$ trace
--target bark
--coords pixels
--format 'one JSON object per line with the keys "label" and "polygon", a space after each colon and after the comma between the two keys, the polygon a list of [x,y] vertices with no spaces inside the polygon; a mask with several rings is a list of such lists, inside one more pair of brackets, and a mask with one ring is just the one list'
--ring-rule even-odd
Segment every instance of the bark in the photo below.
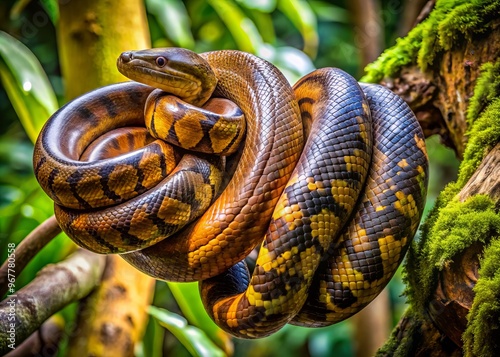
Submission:
{"label": "bark", "polygon": [[415,25],[423,20],[429,13],[434,5],[435,1],[419,0],[408,0],[404,2],[404,7],[402,15],[402,19],[399,25],[398,32],[398,36],[402,37],[406,35]]}
{"label": "bark", "polygon": [[467,197],[479,194],[486,194],[492,198],[498,204],[500,201],[500,181],[495,173],[498,173],[498,167],[500,167],[500,144],[497,144],[483,160],[481,164],[463,188],[459,194],[460,201],[465,201]]}
{"label": "bark", "polygon": [[[489,32],[475,35],[471,38],[460,42],[451,49],[436,54],[433,64],[424,72],[414,65],[403,67],[399,73],[392,78],[385,78],[382,83],[404,98],[416,114],[426,136],[439,135],[443,143],[453,149],[458,157],[462,159],[468,139],[467,107],[474,91],[481,65],[488,62],[497,62],[500,49],[500,19],[494,19]],[[408,355],[419,356],[459,356],[463,354],[463,342],[462,337],[468,322],[467,315],[474,299],[473,288],[480,277],[478,271],[481,264],[480,260],[485,244],[477,241],[452,257],[442,270],[436,272],[437,285],[423,311],[410,311],[402,318],[393,334],[393,340],[378,354],[391,355],[401,345],[406,345]],[[481,164],[456,197],[462,202],[468,198],[478,194],[486,194],[494,201],[498,212],[500,205],[500,176],[496,174],[500,160],[500,144],[496,144],[484,157]]]}
{"label": "bark", "polygon": [[94,356],[133,356],[136,343],[141,341],[147,319],[146,307],[151,304],[154,283],[153,279],[137,271],[122,259],[116,256],[108,256],[104,275],[99,288],[86,299],[81,304],[76,327],[73,331],[68,351],[68,356],[79,356],[83,355]]}
{"label": "bark", "polygon": [[10,345],[16,346],[41,326],[44,321],[70,303],[77,301],[88,295],[99,283],[103,272],[104,264],[104,258],[83,250],[78,250],[66,260],[54,265],[46,266],[31,283],[0,303],[0,355],[11,351]]}
{"label": "bark", "polygon": [[[146,48],[150,47],[149,34],[143,0],[133,0],[124,2],[119,0],[99,1],[75,0],[60,2],[60,21],[58,31],[58,37],[61,66],[66,85],[66,96],[68,100],[98,87],[126,80],[116,69],[116,61],[120,53],[127,50]],[[145,307],[150,304],[155,280],[146,276],[122,261],[119,256],[109,256],[107,261],[103,284],[80,306],[79,318],[70,342],[70,355],[91,355],[95,356],[108,355],[121,356],[132,355],[135,345],[141,340],[147,318]]]}
{"label": "bark", "polygon": [[71,99],[86,92],[101,86],[127,80],[118,71],[116,67],[116,61],[120,53],[127,50],[149,48],[150,44],[148,26],[144,8],[144,2],[140,0],[123,1],[115,0],[106,1],[92,0],[59,1],[60,20],[57,33],[58,37],[60,64],[66,87],[66,99]]}
{"label": "bark", "polygon": [[423,73],[417,66],[404,67],[396,78],[386,78],[382,83],[404,99],[410,106],[415,113],[427,137],[438,134],[444,144],[455,150],[458,157],[462,157],[467,139],[466,133],[467,129],[466,113],[469,100],[473,94],[480,67],[483,63],[496,61],[500,50],[500,19],[496,19],[493,25],[494,30],[486,35],[482,34],[476,36],[459,47],[454,48],[441,54],[440,58],[435,60],[436,64]]}

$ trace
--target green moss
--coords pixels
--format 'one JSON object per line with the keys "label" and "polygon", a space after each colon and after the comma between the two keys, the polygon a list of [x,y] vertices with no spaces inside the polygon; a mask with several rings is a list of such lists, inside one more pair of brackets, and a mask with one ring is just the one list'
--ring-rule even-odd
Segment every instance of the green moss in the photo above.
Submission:
{"label": "green moss", "polygon": [[484,242],[491,237],[500,235],[500,216],[495,210],[495,204],[487,195],[476,195],[463,202],[454,199],[450,201],[435,214],[434,223],[429,227],[424,241],[420,242],[419,247],[413,253],[415,259],[405,268],[411,272],[408,277],[411,300],[418,311],[423,311],[435,286],[434,278],[437,270],[441,270],[460,252],[475,242]]}
{"label": "green moss", "polygon": [[478,117],[480,112],[486,107],[496,98],[500,97],[500,61],[498,61],[494,64],[490,63],[486,63],[481,66],[481,75],[477,78],[473,96],[470,99],[467,111],[467,120],[470,127]]}
{"label": "green moss", "polygon": [[467,328],[463,336],[465,356],[482,356],[487,357],[500,355],[500,264],[499,260],[500,254],[500,239],[496,239],[485,249],[481,262],[481,267],[479,271],[480,278],[474,288],[475,296],[471,310],[469,311]]}
{"label": "green moss", "polygon": [[407,36],[396,41],[396,45],[388,49],[374,62],[365,68],[366,75],[360,80],[366,82],[379,82],[385,77],[395,76],[404,65],[417,64],[424,71],[433,63],[436,56],[444,50],[448,50],[458,42],[471,38],[475,35],[490,30],[491,20],[497,17],[500,10],[500,0],[438,0],[433,10],[425,20],[410,31]]}
{"label": "green moss", "polygon": [[461,187],[467,182],[479,165],[484,157],[500,140],[500,95],[495,99],[493,100],[474,123],[468,134],[469,138],[464,154],[464,159],[460,166],[457,182]]}
{"label": "green moss", "polygon": [[[473,174],[485,156],[500,140],[500,61],[483,65],[470,101],[467,114],[468,128],[468,142],[466,146],[457,181],[448,185],[440,194],[434,207],[421,227],[420,239],[412,244],[405,263],[404,278],[407,284],[406,294],[411,302],[413,318],[422,319],[425,308],[436,285],[437,272],[445,267],[455,256],[475,242],[482,242],[490,245],[485,251],[481,264],[480,278],[475,288],[476,297],[469,315],[469,325],[464,336],[465,350],[468,355],[498,355],[500,336],[500,245],[500,216],[493,201],[485,195],[474,196],[463,202],[458,201],[457,195]],[[385,77],[395,77],[402,66],[417,65],[424,71],[432,64],[442,51],[450,49],[465,40],[471,40],[475,35],[491,30],[491,22],[500,12],[500,0],[438,0],[434,9],[426,20],[413,29],[406,37],[398,40],[395,46],[385,51],[378,60],[367,67],[365,76],[361,81],[378,82]],[[402,344],[393,336],[380,351],[378,355],[398,355],[414,345],[420,331],[409,331]]]}
{"label": "green moss", "polygon": [[[495,217],[493,209],[490,202],[489,211],[475,213],[469,209],[476,207],[481,201],[473,201],[464,206],[454,199],[476,170],[484,157],[500,139],[500,61],[493,64],[486,64],[482,66],[480,75],[476,83],[474,94],[470,101],[467,118],[471,128],[468,133],[469,138],[460,167],[457,181],[448,185],[439,195],[434,207],[421,227],[421,238],[419,242],[414,244],[410,250],[405,269],[411,274],[405,274],[405,280],[408,284],[407,293],[410,299],[421,306],[425,304],[435,283],[432,279],[436,268],[442,267],[443,262],[450,258],[478,238],[475,225],[481,225],[483,220],[490,221]],[[446,250],[452,245],[453,251]],[[422,274],[413,274],[416,270]],[[428,259],[433,258],[430,265]],[[473,200],[481,200],[480,197]],[[468,228],[471,232],[467,233]]]}
{"label": "green moss", "polygon": [[[407,294],[415,311],[423,312],[436,284],[436,272],[440,270],[458,254],[475,242],[491,243],[494,247],[500,235],[500,214],[496,211],[495,203],[489,197],[482,195],[473,196],[464,202],[459,202],[456,196],[477,169],[484,157],[500,140],[500,62],[496,63],[484,65],[476,84],[474,96],[470,100],[467,118],[471,128],[468,133],[469,138],[460,167],[457,181],[448,185],[440,194],[435,205],[421,228],[421,240],[411,246],[405,266],[405,280],[407,284]],[[481,355],[487,351],[497,350],[498,342],[490,342],[493,335],[498,339],[500,312],[499,305],[500,278],[495,276],[482,282],[483,274],[476,285],[476,297],[470,314],[467,332],[464,336],[469,355]],[[487,258],[486,252],[481,264],[491,276],[500,271],[499,254],[494,258]],[[483,332],[482,329],[490,323],[493,328]],[[485,305],[483,301],[493,301]],[[497,294],[495,298],[491,294]]]}

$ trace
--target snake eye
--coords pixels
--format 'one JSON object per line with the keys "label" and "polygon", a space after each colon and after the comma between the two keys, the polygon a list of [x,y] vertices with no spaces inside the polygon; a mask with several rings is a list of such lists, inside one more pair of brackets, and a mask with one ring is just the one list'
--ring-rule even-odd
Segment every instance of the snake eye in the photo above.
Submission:
{"label": "snake eye", "polygon": [[161,56],[156,58],[156,64],[160,67],[164,67],[167,62],[167,60],[163,57]]}

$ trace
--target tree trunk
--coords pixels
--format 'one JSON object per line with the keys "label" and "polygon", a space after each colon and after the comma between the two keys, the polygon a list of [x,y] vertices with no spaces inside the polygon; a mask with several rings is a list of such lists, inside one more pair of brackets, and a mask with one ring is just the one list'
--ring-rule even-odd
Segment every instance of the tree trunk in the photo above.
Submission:
{"label": "tree trunk", "polygon": [[[66,96],[68,100],[98,87],[126,80],[117,70],[116,61],[120,53],[127,50],[150,47],[148,30],[143,0],[123,1],[118,0],[100,1],[73,0],[60,3],[60,20],[58,32],[61,65],[66,87]],[[70,341],[68,354],[78,356],[86,355],[99,356],[133,356],[135,346],[141,339],[147,320],[146,307],[150,304],[154,287],[154,279],[146,276],[129,265],[118,256],[108,256],[102,283],[98,289],[81,304],[78,320]]]}
{"label": "tree trunk", "polygon": [[500,50],[500,1],[486,1],[474,3],[459,1],[438,1],[426,19],[414,29],[392,49],[388,49],[376,62],[369,66],[364,80],[380,82],[404,98],[416,114],[426,136],[438,134],[444,144],[452,148],[462,161],[457,182],[451,184],[441,193],[434,208],[421,228],[421,238],[410,249],[405,268],[410,306],[385,346],[379,350],[379,355],[444,356],[476,355],[491,356],[500,354],[500,309],[497,305],[500,294],[500,284],[497,277],[500,267],[497,254],[500,234],[500,178],[498,166],[500,159],[500,64],[498,57]]}

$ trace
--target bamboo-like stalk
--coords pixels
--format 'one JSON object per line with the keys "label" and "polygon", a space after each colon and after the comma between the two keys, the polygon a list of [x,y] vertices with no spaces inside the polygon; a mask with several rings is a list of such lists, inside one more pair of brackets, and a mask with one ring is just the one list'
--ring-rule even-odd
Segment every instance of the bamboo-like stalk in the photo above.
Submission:
{"label": "bamboo-like stalk", "polygon": [[[149,34],[143,0],[122,1],[118,0],[101,1],[97,0],[73,0],[59,3],[60,21],[58,29],[58,37],[61,67],[66,86],[66,96],[68,100],[98,87],[126,80],[116,69],[116,60],[121,52],[128,50],[146,48],[150,47]],[[110,256],[107,260],[103,281],[99,288],[81,305],[78,321],[69,345],[68,355],[90,355],[97,356],[108,355],[119,356],[132,355],[135,345],[141,340],[147,319],[145,308],[150,304],[155,281],[131,267],[118,256]]]}

